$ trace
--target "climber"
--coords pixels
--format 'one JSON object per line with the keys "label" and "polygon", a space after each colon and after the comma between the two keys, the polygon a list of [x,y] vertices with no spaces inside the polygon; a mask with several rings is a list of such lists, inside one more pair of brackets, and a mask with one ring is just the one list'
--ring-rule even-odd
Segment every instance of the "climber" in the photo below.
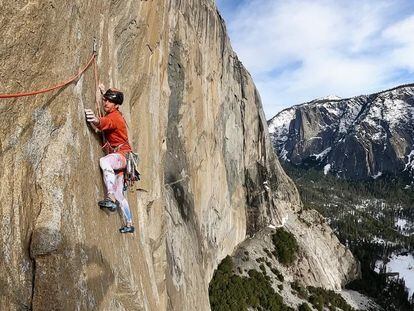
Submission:
{"label": "climber", "polygon": [[[125,225],[118,230],[122,233],[133,233],[135,229],[132,225],[132,218],[128,202],[123,194],[123,170],[126,166],[126,154],[132,150],[128,141],[127,129],[125,120],[118,107],[123,103],[123,93],[115,89],[109,89],[102,95],[102,103],[105,116],[97,118],[91,109],[85,109],[87,122],[92,123],[95,127],[104,132],[107,141],[104,146],[107,155],[100,159],[100,166],[103,172],[103,177],[106,188],[106,196],[104,200],[97,202],[101,209],[106,208],[110,211],[114,211],[120,206],[125,223]],[[100,85],[99,88],[102,94],[104,89],[103,85]]]}

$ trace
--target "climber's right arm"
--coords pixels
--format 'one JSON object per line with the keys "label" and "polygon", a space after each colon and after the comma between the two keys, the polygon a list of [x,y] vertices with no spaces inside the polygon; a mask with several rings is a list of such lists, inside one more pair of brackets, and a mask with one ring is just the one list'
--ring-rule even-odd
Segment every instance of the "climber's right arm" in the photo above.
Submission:
{"label": "climber's right arm", "polygon": [[91,123],[96,126],[98,127],[100,125],[100,121],[98,117],[95,116],[94,112],[90,109],[85,109],[85,113],[87,122]]}
{"label": "climber's right arm", "polygon": [[97,128],[97,129],[102,131],[114,129],[117,127],[111,117],[107,116],[97,118],[94,113],[91,109],[85,109],[85,112],[88,123],[89,122]]}

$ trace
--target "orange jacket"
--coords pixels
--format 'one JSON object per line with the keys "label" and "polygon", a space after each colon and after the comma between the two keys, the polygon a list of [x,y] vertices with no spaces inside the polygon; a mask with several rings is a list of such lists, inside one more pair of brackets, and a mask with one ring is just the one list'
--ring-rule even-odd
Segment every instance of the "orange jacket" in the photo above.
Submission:
{"label": "orange jacket", "polygon": [[103,117],[98,118],[100,122],[97,126],[98,129],[104,132],[107,142],[103,147],[111,147],[105,150],[109,153],[120,153],[126,156],[126,153],[132,151],[128,140],[128,136],[126,123],[121,113],[118,109],[114,109]]}

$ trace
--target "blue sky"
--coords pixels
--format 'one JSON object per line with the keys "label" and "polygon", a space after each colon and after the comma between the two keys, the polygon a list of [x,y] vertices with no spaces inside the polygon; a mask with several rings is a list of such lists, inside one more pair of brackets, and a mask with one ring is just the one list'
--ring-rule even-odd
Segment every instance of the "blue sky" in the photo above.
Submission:
{"label": "blue sky", "polygon": [[414,83],[414,0],[217,0],[217,5],[226,22],[228,32],[234,49],[245,66],[252,75],[255,83],[260,92],[266,117],[270,118],[283,109],[301,103],[330,95],[335,95],[343,98],[372,93],[406,83]]}

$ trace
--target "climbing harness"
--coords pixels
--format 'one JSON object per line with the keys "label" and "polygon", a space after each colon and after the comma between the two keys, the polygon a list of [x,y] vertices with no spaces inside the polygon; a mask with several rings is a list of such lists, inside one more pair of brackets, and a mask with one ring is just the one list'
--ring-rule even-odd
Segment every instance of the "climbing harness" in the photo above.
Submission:
{"label": "climbing harness", "polygon": [[117,153],[120,149],[122,146],[126,144],[126,142],[123,143],[119,145],[115,146],[110,145],[108,141],[106,141],[102,147],[101,147],[107,155],[108,154],[113,153]]}
{"label": "climbing harness", "polygon": [[[123,171],[124,182],[123,191],[127,191],[128,188],[131,188],[131,191],[134,183],[140,180],[140,174],[138,170],[138,166],[140,159],[136,152],[131,151],[126,153],[125,157],[126,163],[125,167]],[[126,142],[116,146],[111,146],[107,141],[102,147],[107,154],[112,153],[117,153],[120,149]]]}

